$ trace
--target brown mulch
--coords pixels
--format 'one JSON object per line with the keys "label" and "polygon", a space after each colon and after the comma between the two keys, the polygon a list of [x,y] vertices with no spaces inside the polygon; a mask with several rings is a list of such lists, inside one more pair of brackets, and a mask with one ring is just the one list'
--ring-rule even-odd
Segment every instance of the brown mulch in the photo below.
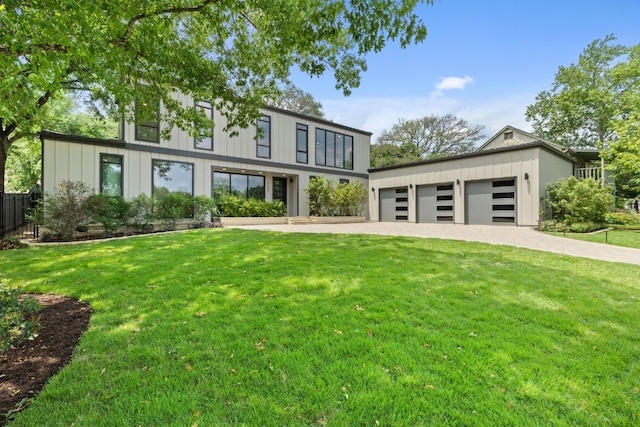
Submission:
{"label": "brown mulch", "polygon": [[30,295],[38,300],[43,307],[39,314],[41,327],[36,338],[14,346],[5,352],[0,354],[0,426],[5,425],[10,419],[12,414],[23,409],[43,388],[51,376],[55,375],[71,358],[82,334],[86,331],[92,311],[89,305],[76,299],[55,295]]}

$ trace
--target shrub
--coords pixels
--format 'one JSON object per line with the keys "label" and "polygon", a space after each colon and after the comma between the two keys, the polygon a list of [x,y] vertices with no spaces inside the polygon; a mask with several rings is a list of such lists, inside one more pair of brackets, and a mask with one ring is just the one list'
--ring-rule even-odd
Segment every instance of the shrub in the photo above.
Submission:
{"label": "shrub", "polygon": [[122,226],[126,225],[129,221],[130,209],[131,205],[121,196],[109,196],[102,194],[94,194],[88,198],[87,203],[88,209],[92,216],[93,221],[103,225],[105,236],[111,236]]}
{"label": "shrub", "polygon": [[314,216],[329,216],[334,215],[334,211],[332,199],[333,189],[333,185],[330,180],[326,180],[321,176],[311,178],[305,191],[308,195],[309,211],[309,215]]}
{"label": "shrub", "polygon": [[354,216],[361,215],[365,207],[368,200],[368,194],[366,189],[361,182],[355,182],[353,183],[341,183],[336,186],[333,192],[332,199],[334,210],[338,215],[347,216]]}
{"label": "shrub", "polygon": [[162,222],[166,230],[175,230],[178,220],[182,218],[193,218],[193,198],[190,194],[181,192],[170,192],[157,199],[155,202],[155,217]]}
{"label": "shrub", "polygon": [[13,236],[9,236],[2,240],[0,240],[0,250],[4,250],[19,249],[26,247],[27,245],[21,242],[18,238]]}
{"label": "shrub", "polygon": [[153,199],[143,193],[138,196],[129,202],[129,212],[128,225],[138,232],[150,232],[153,228],[153,222],[155,218],[153,207]]}
{"label": "shrub", "polygon": [[601,188],[596,180],[590,179],[579,180],[575,177],[571,177],[566,180],[562,179],[556,183],[549,185],[548,190],[549,195],[547,199],[552,209],[553,219],[566,222],[569,226],[574,223],[603,223],[605,220],[605,214],[613,207],[614,199],[608,188]]}
{"label": "shrub", "polygon": [[242,199],[232,195],[221,195],[216,198],[216,206],[221,216],[232,217],[274,217],[286,215],[286,206],[279,200],[275,200],[270,202],[253,198],[247,199]]}
{"label": "shrub", "polygon": [[606,214],[604,218],[606,223],[610,225],[640,225],[640,219],[637,214],[632,213],[616,212],[611,212]]}
{"label": "shrub", "polygon": [[4,352],[8,349],[15,343],[34,338],[39,327],[38,319],[32,316],[42,308],[33,297],[28,297],[21,300],[20,296],[22,292],[21,289],[11,288],[0,280],[0,352]]}
{"label": "shrub", "polygon": [[567,226],[564,222],[555,220],[548,220],[541,223],[539,229],[540,231],[551,232],[563,232],[568,230]]}
{"label": "shrub", "polygon": [[87,226],[91,219],[91,214],[87,207],[87,200],[93,192],[87,185],[81,182],[67,181],[62,181],[53,195],[45,195],[43,205],[39,208],[44,210],[44,214],[36,212],[32,217],[41,220],[40,224],[49,229],[52,234],[58,238],[65,240],[72,240],[77,229]]}
{"label": "shrub", "polygon": [[215,202],[212,198],[205,196],[197,196],[192,199],[193,206],[193,210],[194,228],[201,228],[205,226],[207,220],[213,219],[213,216],[217,214],[217,211]]}
{"label": "shrub", "polygon": [[605,228],[601,223],[587,222],[573,222],[569,227],[569,231],[576,233],[587,233],[599,230]]}

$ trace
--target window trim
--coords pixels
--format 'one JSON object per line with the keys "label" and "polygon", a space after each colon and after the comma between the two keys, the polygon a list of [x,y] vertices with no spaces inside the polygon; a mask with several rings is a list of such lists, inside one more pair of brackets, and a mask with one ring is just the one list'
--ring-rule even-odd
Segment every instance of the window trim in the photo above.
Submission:
{"label": "window trim", "polygon": [[[315,130],[315,166],[322,166],[332,168],[348,170],[354,170],[353,160],[354,158],[354,140],[353,135],[350,135],[335,131],[316,127]],[[327,133],[333,134],[333,159],[332,164],[327,165]],[[337,151],[337,145],[338,135],[342,136],[342,165],[339,166],[335,165],[336,161],[339,157]],[[318,135],[320,131],[323,135],[324,144],[323,147],[324,158],[319,159],[318,152]],[[347,157],[347,142],[349,140],[351,156]],[[350,167],[346,166],[350,160]]]}
{"label": "window trim", "polygon": [[[154,100],[156,100],[156,116],[155,125],[148,124],[152,122],[146,122],[138,121],[138,103],[143,100],[139,98],[135,99],[134,114],[135,118],[134,122],[135,130],[135,140],[139,141],[159,143],[160,141],[160,97],[154,97]],[[140,128],[151,128],[156,129],[157,138],[153,139],[144,139],[140,134]]]}
{"label": "window trim", "polygon": [[[201,133],[197,136],[194,136],[194,148],[199,150],[214,151],[214,142],[213,127],[211,130],[211,136],[206,136]],[[213,121],[214,114],[214,110],[213,105],[210,101],[202,100],[194,100],[194,108],[198,109],[199,108],[203,110],[208,110],[209,112],[208,117]],[[210,148],[204,147],[199,147],[198,144],[199,138],[203,138],[203,137],[211,139],[211,144]]]}
{"label": "window trim", "polygon": [[264,194],[262,200],[266,200],[266,185],[267,181],[265,175],[260,175],[229,171],[217,170],[212,167],[211,178],[211,198],[215,198],[215,174],[225,174],[229,175],[229,186],[227,194],[231,194],[232,182],[231,175],[238,175],[246,177],[246,188],[245,192],[246,196],[245,200],[250,200],[249,193],[250,187],[249,183],[251,177],[260,178],[262,179],[263,185],[262,185]]}
{"label": "window trim", "polygon": [[[263,115],[262,118],[258,118],[256,124],[256,157],[260,158],[264,158],[271,159],[271,116],[267,115]],[[268,132],[260,137],[258,133],[258,129],[260,128],[260,122],[268,123]],[[260,147],[266,147],[268,150],[268,156],[260,155]],[[260,142],[266,138],[266,144]]]}
{"label": "window trim", "polygon": [[[309,156],[309,136],[308,125],[303,124],[299,123],[296,123],[296,162],[299,163],[308,164]],[[303,151],[299,150],[298,131],[303,131],[305,135],[305,142],[304,140],[305,150]],[[304,154],[306,160],[304,162],[299,160],[299,154]]]}
{"label": "window trim", "polygon": [[161,162],[165,162],[191,165],[191,196],[193,197],[195,194],[195,163],[191,162],[187,162],[171,160],[165,160],[156,158],[152,158],[151,179],[151,196],[154,197],[155,181],[154,164],[156,161]]}
{"label": "window trim", "polygon": [[[99,165],[99,182],[100,194],[105,194],[103,189],[104,179],[103,169],[102,167],[103,163],[103,159],[108,156],[111,157],[116,157],[120,159],[120,165],[121,169],[120,174],[120,196],[123,196],[124,192],[124,155],[116,154],[104,153],[100,153]],[[113,162],[109,162],[109,164],[113,164]]]}

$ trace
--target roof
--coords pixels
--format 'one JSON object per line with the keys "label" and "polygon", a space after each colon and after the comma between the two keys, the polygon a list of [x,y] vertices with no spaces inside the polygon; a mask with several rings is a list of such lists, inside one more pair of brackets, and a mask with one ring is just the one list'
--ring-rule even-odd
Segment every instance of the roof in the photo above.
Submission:
{"label": "roof", "polygon": [[88,137],[87,136],[73,135],[50,131],[44,130],[39,133],[41,140],[44,139],[63,141],[79,142],[87,144],[102,145],[126,146],[126,141],[122,139],[108,139]]}
{"label": "roof", "polygon": [[482,145],[476,151],[481,151],[486,146],[493,142],[497,138],[505,132],[508,131],[514,131],[529,137],[537,141],[542,142],[554,147],[559,151],[563,151],[566,147],[556,143],[543,139],[538,136],[524,131],[520,129],[514,127],[510,125],[507,125],[490,138]]}
{"label": "roof", "polygon": [[552,144],[541,140],[535,142],[480,151],[473,152],[438,158],[422,160],[420,161],[396,165],[387,166],[378,168],[368,169],[369,173],[373,172],[397,169],[436,163],[459,159],[477,157],[499,153],[515,151],[536,148],[541,148],[546,150],[559,157],[561,157],[571,162],[575,163],[576,159],[565,152],[557,148],[558,144]]}
{"label": "roof", "polygon": [[323,119],[312,116],[299,113],[276,107],[270,106],[262,106],[261,109],[268,110],[300,118],[338,128],[349,131],[358,133],[369,136],[372,136],[372,133],[367,131],[362,130],[344,125],[339,124],[326,119]]}

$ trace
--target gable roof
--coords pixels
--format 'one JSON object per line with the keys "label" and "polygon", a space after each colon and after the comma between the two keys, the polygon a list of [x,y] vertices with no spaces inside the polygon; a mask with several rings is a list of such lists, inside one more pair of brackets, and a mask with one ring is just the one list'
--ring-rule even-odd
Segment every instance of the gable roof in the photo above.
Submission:
{"label": "gable roof", "polygon": [[[538,136],[524,131],[520,129],[514,127],[510,125],[507,125],[490,138],[475,151],[482,151],[486,150],[486,147],[497,140],[501,136],[506,132],[510,131],[524,136],[533,141],[530,142],[542,142],[546,144],[555,148],[560,151],[565,151],[567,147],[564,147],[556,143],[543,139]],[[514,145],[524,145],[521,143],[517,144],[511,144]]]}

